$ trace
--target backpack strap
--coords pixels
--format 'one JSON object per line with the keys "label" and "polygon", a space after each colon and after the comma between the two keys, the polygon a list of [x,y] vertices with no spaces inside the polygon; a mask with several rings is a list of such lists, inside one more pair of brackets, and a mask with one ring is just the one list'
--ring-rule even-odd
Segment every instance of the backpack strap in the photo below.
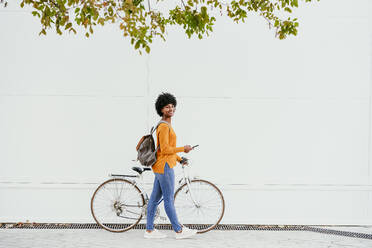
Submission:
{"label": "backpack strap", "polygon": [[161,123],[166,123],[169,127],[169,123],[163,120],[160,120],[154,129],[154,127],[152,127],[150,132],[151,136],[153,133],[158,127]]}
{"label": "backpack strap", "polygon": [[[169,131],[170,129],[170,124],[167,122],[163,120],[160,120],[156,126],[156,128],[152,127],[150,133],[151,136],[153,133],[158,127],[161,123],[166,123],[169,127]],[[160,144],[159,144],[155,151],[156,152],[160,146]]]}

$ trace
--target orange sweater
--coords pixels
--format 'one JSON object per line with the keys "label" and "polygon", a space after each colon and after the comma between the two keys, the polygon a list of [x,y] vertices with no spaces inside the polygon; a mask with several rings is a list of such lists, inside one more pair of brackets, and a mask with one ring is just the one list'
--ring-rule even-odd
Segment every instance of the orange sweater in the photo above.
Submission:
{"label": "orange sweater", "polygon": [[177,161],[181,161],[181,157],[176,154],[179,152],[184,152],[184,147],[176,147],[176,135],[172,127],[165,123],[161,123],[158,127],[156,131],[157,140],[157,144],[156,148],[160,143],[160,146],[157,152],[157,161],[152,167],[153,172],[163,174],[164,172],[165,163],[167,162],[170,168],[172,168],[176,165]]}

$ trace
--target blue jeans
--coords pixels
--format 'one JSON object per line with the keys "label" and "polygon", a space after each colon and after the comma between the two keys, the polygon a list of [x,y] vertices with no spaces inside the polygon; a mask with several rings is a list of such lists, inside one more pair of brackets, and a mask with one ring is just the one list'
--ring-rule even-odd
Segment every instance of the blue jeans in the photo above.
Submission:
{"label": "blue jeans", "polygon": [[147,220],[146,229],[150,231],[154,229],[154,223],[155,213],[158,206],[160,202],[162,195],[164,200],[164,207],[167,215],[173,227],[174,231],[178,232],[182,230],[182,228],[178,220],[175,209],[174,202],[174,182],[175,178],[173,169],[169,167],[168,163],[165,163],[164,174],[154,173],[155,175],[154,183],[152,192],[148,203],[147,210]]}

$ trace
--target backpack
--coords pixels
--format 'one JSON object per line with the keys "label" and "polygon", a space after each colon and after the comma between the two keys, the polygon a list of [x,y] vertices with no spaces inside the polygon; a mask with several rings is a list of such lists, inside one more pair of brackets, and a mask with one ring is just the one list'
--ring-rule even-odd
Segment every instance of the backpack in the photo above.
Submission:
{"label": "backpack", "polygon": [[158,127],[161,123],[165,123],[169,125],[169,123],[163,120],[160,120],[158,124],[157,123],[156,128],[152,127],[150,133],[150,134],[143,136],[138,143],[136,147],[136,149],[138,153],[137,157],[137,161],[140,161],[141,165],[149,167],[152,167],[155,163],[157,159],[157,151],[159,147],[159,145],[155,150],[155,143],[152,134]]}

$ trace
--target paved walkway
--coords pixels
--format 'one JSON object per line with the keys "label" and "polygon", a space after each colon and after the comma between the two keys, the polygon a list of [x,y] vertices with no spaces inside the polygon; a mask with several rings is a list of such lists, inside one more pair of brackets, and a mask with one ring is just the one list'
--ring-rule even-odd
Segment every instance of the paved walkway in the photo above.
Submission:
{"label": "paved walkway", "polygon": [[[168,235],[167,239],[157,240],[148,240],[143,238],[143,230],[133,230],[123,233],[111,233],[107,231],[98,229],[0,229],[0,248],[97,248],[105,247],[110,248],[130,248],[134,247],[147,248],[194,248],[199,247],[228,248],[232,247],[241,248],[311,248],[343,248],[347,247],[354,248],[372,248],[372,240],[333,235],[304,231],[213,231],[203,234],[199,234],[190,239],[180,240],[175,240],[172,231],[162,231]],[[359,229],[347,228],[343,228],[342,231],[356,231]],[[362,230],[368,233],[372,233],[372,228]]]}

